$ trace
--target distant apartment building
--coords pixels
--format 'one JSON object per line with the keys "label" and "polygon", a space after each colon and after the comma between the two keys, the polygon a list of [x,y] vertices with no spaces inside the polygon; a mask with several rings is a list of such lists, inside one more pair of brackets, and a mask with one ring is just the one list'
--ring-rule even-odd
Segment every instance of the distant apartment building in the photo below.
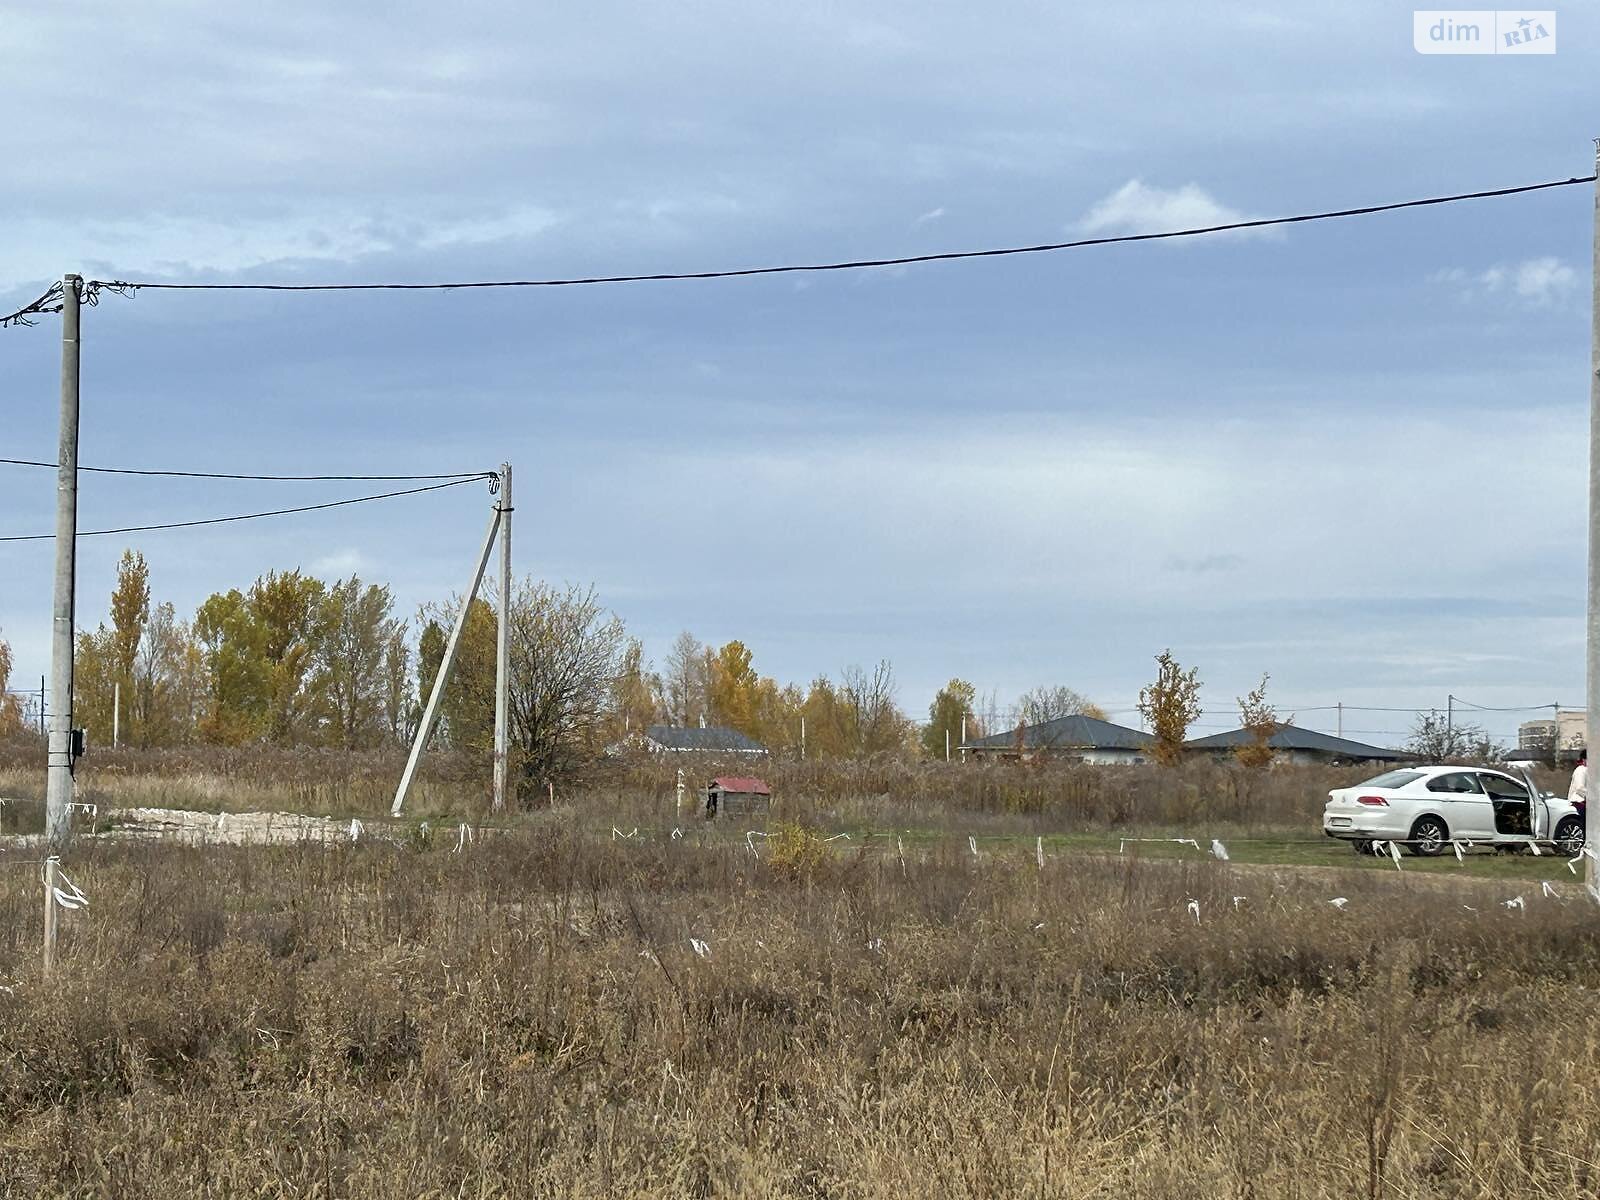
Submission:
{"label": "distant apartment building", "polygon": [[1518,749],[1550,757],[1561,762],[1573,761],[1586,746],[1587,709],[1558,709],[1553,718],[1542,718],[1521,723],[1518,733]]}

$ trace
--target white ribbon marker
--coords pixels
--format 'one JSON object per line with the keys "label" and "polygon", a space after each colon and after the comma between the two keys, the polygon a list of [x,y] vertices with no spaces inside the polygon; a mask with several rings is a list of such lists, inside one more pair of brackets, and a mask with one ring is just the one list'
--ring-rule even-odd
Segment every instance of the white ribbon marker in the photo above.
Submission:
{"label": "white ribbon marker", "polygon": [[80,889],[68,879],[57,866],[56,877],[63,886],[52,887],[56,903],[65,909],[74,910],[86,908],[90,902]]}
{"label": "white ribbon marker", "polygon": [[1229,854],[1223,843],[1217,839],[1213,839],[1211,845],[1211,852],[1214,858],[1221,861],[1229,861]]}
{"label": "white ribbon marker", "polygon": [[349,832],[349,837],[352,842],[357,842],[364,828],[360,820],[356,818],[352,818],[350,823]]}
{"label": "white ribbon marker", "polygon": [[689,940],[691,948],[700,958],[709,958],[711,953],[709,945],[707,942],[698,938],[691,937]]}
{"label": "white ribbon marker", "polygon": [[674,827],[671,836],[671,840],[678,840],[682,839],[684,835],[684,831],[678,827]]}
{"label": "white ribbon marker", "polygon": [[752,855],[759,856],[753,838],[758,837],[767,838],[771,836],[768,832],[751,830],[746,833],[747,846]]}
{"label": "white ribbon marker", "polygon": [[1041,872],[1044,868],[1045,860],[1042,842],[1042,836],[1036,837],[1036,860],[1038,868]]}
{"label": "white ribbon marker", "polygon": [[823,839],[824,842],[831,842],[835,840],[850,840],[851,835],[847,833],[840,833]]}
{"label": "white ribbon marker", "polygon": [[974,836],[969,835],[969,846],[971,853],[976,860],[979,856],[978,847]]}
{"label": "white ribbon marker", "polygon": [[637,836],[639,831],[637,826],[630,832],[626,834],[622,833],[616,826],[612,826],[612,837],[613,841],[621,839],[628,840]]}
{"label": "white ribbon marker", "polygon": [[1349,902],[1346,897],[1337,897],[1330,900],[1329,903],[1341,911],[1345,909]]}
{"label": "white ribbon marker", "polygon": [[1397,870],[1401,870],[1401,851],[1399,845],[1392,841],[1388,843],[1389,853]]}
{"label": "white ribbon marker", "polygon": [[866,945],[866,949],[870,952],[875,953],[882,953],[884,950],[884,942],[881,937],[869,940]]}
{"label": "white ribbon marker", "polygon": [[1528,844],[1534,856],[1539,856],[1544,852],[1540,850],[1537,841],[1530,840]]}
{"label": "white ribbon marker", "polygon": [[226,812],[219,812],[216,823],[215,832],[220,835],[224,831],[227,814]]}
{"label": "white ribbon marker", "polygon": [[473,840],[473,834],[471,828],[464,822],[460,824],[458,834],[458,842],[453,853],[461,853],[467,843]]}
{"label": "white ribbon marker", "polygon": [[1241,903],[1246,901],[1248,898],[1244,896],[1233,896],[1232,901],[1234,909],[1237,911]]}
{"label": "white ribbon marker", "polygon": [[1541,881],[1542,894],[1546,897],[1560,899],[1560,894],[1556,888],[1548,881]]}
{"label": "white ribbon marker", "polygon": [[1463,848],[1462,843],[1458,840],[1453,840],[1451,844],[1455,855],[1459,863],[1464,862]]}
{"label": "white ribbon marker", "polygon": [[1519,895],[1511,899],[1501,903],[1509,909],[1525,909],[1525,904],[1523,896]]}
{"label": "white ribbon marker", "polygon": [[1192,898],[1188,900],[1187,909],[1189,914],[1193,916],[1196,924],[1199,925],[1201,921],[1200,914],[1200,907],[1197,900]]}

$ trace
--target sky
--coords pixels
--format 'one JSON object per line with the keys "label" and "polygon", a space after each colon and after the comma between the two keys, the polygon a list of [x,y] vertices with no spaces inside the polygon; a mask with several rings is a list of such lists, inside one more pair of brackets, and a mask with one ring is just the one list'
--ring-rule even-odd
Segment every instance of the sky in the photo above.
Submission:
{"label": "sky", "polygon": [[[757,670],[787,683],[889,658],[913,716],[955,675],[1003,707],[1034,685],[1070,685],[1126,721],[1163,648],[1201,674],[1207,733],[1237,725],[1235,700],[1269,672],[1269,696],[1302,719],[1373,742],[1403,741],[1413,716],[1364,709],[1582,704],[1591,187],[1240,234],[854,273],[496,292],[305,294],[140,292],[83,313],[82,464],[269,473],[422,473],[515,467],[517,572],[594,587],[659,662],[678,632],[751,646]],[[924,253],[1203,225],[1588,175],[1593,170],[1600,12],[1560,9],[1555,55],[1418,55],[1409,10],[1390,5],[944,3],[588,5],[284,3],[263,8],[165,0],[135,6],[84,0],[12,9],[0,22],[0,312],[24,305],[64,272],[143,281],[435,281],[677,271]],[[123,548],[147,555],[153,596],[189,614],[208,595],[287,567],[390,584],[403,613],[464,588],[492,501],[478,485],[370,505],[209,529],[81,539],[79,625],[101,621]],[[79,528],[191,519],[358,495],[365,484],[198,483],[85,476]],[[0,332],[0,456],[54,459],[58,420],[59,319]],[[0,543],[0,634],[14,646],[17,687],[47,671],[53,548],[49,542]],[[0,465],[0,535],[53,529],[54,473]],[[1476,714],[1502,737],[1534,711]]]}

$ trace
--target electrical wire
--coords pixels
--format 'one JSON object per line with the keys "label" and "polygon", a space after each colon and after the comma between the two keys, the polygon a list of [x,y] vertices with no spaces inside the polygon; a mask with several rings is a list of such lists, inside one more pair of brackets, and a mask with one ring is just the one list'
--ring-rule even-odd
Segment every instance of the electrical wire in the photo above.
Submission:
{"label": "electrical wire", "polygon": [[[270,517],[323,510],[439,490],[473,482],[477,476],[419,487],[314,504],[260,512],[194,520],[77,532],[78,537],[100,536],[166,530],[246,521]],[[56,535],[48,534],[0,536],[0,542],[36,541],[53,539]]]}
{"label": "electrical wire", "polygon": [[1595,182],[1595,175],[1546,182],[1282,217],[1253,219],[1177,230],[1086,238],[1065,242],[816,263],[715,270],[559,278],[417,283],[220,283],[95,280],[85,284],[92,291],[105,288],[127,295],[139,290],[321,292],[458,290],[562,287],[607,284],[714,279],[881,268],[926,263],[1035,254],[1106,245],[1154,241],[1329,220],[1473,200],[1502,197]]}
{"label": "electrical wire", "polygon": [[60,312],[63,298],[63,286],[61,282],[56,282],[50,286],[44,294],[29,304],[18,310],[0,318],[0,329],[15,326],[30,326],[36,323],[33,318],[40,315]]}
{"label": "electrical wire", "polygon": [[[96,467],[79,465],[78,470],[82,472],[123,475],[258,481],[389,481],[468,480],[497,478],[499,473],[483,471],[451,473],[389,475],[365,474],[283,475]],[[0,457],[0,464],[23,466],[57,468],[60,464],[40,460]]]}

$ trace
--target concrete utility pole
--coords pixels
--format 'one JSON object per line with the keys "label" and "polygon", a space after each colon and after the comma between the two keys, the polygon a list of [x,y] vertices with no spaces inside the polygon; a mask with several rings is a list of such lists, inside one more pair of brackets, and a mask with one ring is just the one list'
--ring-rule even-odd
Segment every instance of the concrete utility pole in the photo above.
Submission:
{"label": "concrete utility pole", "polygon": [[[1586,749],[1600,747],[1600,178],[1597,178],[1593,232],[1592,325],[1590,376],[1589,565],[1587,607],[1587,676]],[[1600,902],[1600,863],[1591,855],[1586,861],[1586,884],[1592,897]],[[1596,139],[1596,173],[1600,176],[1600,139]],[[1587,846],[1592,850],[1600,840],[1586,835]],[[1591,775],[1598,768],[1590,766]]]}
{"label": "concrete utility pole", "polygon": [[472,602],[480,586],[502,517],[500,506],[497,500],[471,581],[463,596],[462,605],[449,639],[410,751],[391,809],[391,816],[400,816],[421,757],[436,722],[441,701],[453,667]]}
{"label": "concrete utility pole", "polygon": [[55,568],[51,667],[55,704],[50,716],[47,753],[46,832],[49,842],[58,846],[68,838],[70,809],[74,794],[72,753],[74,701],[75,555],[77,512],[80,370],[81,277],[70,273],[63,278],[62,313],[63,324]]}
{"label": "concrete utility pole", "polygon": [[512,588],[512,469],[510,463],[502,463],[500,478],[498,512],[500,519],[500,544],[501,552],[498,613],[492,810],[499,812],[505,808],[509,796],[508,773],[508,720],[510,633],[509,616]]}
{"label": "concrete utility pole", "polygon": [[53,971],[56,957],[58,920],[57,903],[55,896],[58,859],[53,855],[46,858],[44,865],[43,958],[43,969],[46,977]]}

